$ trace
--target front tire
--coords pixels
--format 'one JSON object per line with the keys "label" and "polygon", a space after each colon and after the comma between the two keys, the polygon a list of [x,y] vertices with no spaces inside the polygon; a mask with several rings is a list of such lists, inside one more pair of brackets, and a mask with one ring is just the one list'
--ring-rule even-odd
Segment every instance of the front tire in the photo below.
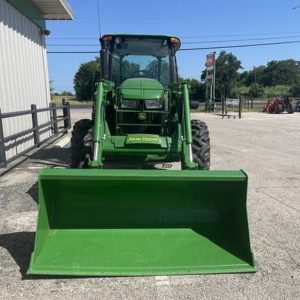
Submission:
{"label": "front tire", "polygon": [[209,132],[206,123],[203,122],[199,120],[192,120],[191,122],[192,134],[192,146],[193,158],[194,162],[198,164],[199,168],[203,170],[209,170],[210,166],[210,141]]}
{"label": "front tire", "polygon": [[93,121],[86,119],[82,119],[75,123],[72,133],[71,141],[70,167],[73,168],[87,168],[89,159],[87,158],[92,156],[92,140],[93,142],[92,135]]}

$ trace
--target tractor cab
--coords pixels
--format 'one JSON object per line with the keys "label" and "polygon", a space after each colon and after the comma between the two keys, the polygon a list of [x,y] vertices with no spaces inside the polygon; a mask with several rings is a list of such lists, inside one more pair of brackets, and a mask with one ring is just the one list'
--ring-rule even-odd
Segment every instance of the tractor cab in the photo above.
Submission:
{"label": "tractor cab", "polygon": [[115,97],[111,97],[110,104],[107,108],[107,121],[111,132],[121,135],[134,134],[152,134],[169,135],[173,133],[166,130],[166,126],[167,122],[170,118],[171,97],[169,88],[171,84],[178,81],[178,75],[175,54],[180,46],[180,41],[178,38],[166,36],[138,35],[117,35],[105,35],[100,39],[102,48],[101,53],[101,76],[102,80],[108,80],[114,83],[115,87]]}
{"label": "tractor cab", "polygon": [[101,53],[101,75],[102,79],[111,80],[118,86],[128,79],[139,78],[146,78],[158,81],[162,86],[167,87],[170,83],[178,81],[178,77],[175,53],[180,48],[180,41],[178,38],[166,36],[144,35],[105,35],[100,39],[102,48]]}

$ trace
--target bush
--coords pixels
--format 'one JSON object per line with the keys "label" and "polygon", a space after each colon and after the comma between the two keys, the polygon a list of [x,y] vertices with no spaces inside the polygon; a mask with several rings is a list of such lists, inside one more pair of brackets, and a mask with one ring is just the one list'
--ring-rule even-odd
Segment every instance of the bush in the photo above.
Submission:
{"label": "bush", "polygon": [[232,97],[247,96],[248,96],[249,92],[249,87],[242,85],[244,86],[236,87],[232,88],[230,93]]}
{"label": "bush", "polygon": [[290,86],[286,85],[274,85],[276,86],[266,87],[265,90],[265,96],[268,97],[285,96],[291,96],[290,90]]}
{"label": "bush", "polygon": [[291,96],[296,97],[300,97],[300,82],[299,84],[295,84],[291,86],[289,91],[291,95]]}
{"label": "bush", "polygon": [[248,93],[250,97],[255,98],[263,97],[264,95],[264,88],[260,85],[256,83],[252,83],[250,86],[249,91],[249,93]]}

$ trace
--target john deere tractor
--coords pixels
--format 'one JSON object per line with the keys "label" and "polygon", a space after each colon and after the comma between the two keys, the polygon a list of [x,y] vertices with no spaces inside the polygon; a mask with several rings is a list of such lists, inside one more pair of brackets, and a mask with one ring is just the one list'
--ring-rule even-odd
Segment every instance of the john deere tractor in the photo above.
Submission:
{"label": "john deere tractor", "polygon": [[84,119],[76,123],[73,131],[71,143],[71,167],[78,168],[102,168],[105,161],[113,160],[126,161],[142,161],[147,162],[180,161],[183,169],[209,169],[210,161],[210,143],[208,130],[206,124],[198,120],[190,121],[188,85],[178,83],[178,76],[175,53],[180,47],[179,38],[163,36],[106,35],[101,38],[101,80],[98,84],[93,120]]}
{"label": "john deere tractor", "polygon": [[[39,179],[40,204],[35,246],[29,270],[29,274],[84,275],[141,275],[251,272],[256,270],[250,246],[246,208],[247,176],[243,171],[209,171],[210,161],[210,140],[206,124],[198,120],[191,120],[188,84],[179,82],[175,53],[180,47],[180,41],[177,37],[157,35],[112,34],[101,37],[101,78],[97,85],[92,118],[78,121],[74,127],[71,140],[71,169],[45,169],[41,171]],[[116,162],[119,166],[128,162],[140,163],[180,162],[181,170],[132,169],[105,168],[109,162]]]}

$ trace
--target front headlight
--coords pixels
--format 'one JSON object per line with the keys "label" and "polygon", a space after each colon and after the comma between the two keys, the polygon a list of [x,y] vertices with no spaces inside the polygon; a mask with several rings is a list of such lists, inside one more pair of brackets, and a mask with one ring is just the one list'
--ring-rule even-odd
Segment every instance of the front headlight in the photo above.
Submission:
{"label": "front headlight", "polygon": [[163,107],[163,101],[160,99],[154,99],[150,100],[145,100],[145,103],[146,109],[162,109]]}
{"label": "front headlight", "polygon": [[126,109],[137,109],[138,105],[138,101],[136,100],[121,100],[121,108]]}

